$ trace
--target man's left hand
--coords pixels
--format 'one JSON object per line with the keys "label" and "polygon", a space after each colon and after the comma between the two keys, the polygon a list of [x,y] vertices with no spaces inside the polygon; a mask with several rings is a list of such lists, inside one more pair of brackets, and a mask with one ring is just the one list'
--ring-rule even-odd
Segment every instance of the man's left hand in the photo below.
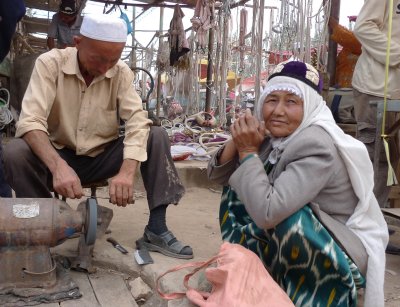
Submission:
{"label": "man's left hand", "polygon": [[110,199],[111,203],[121,206],[125,207],[129,204],[134,202],[133,198],[134,182],[134,177],[138,163],[138,161],[126,159],[123,163],[119,172],[117,175],[110,179],[109,188]]}

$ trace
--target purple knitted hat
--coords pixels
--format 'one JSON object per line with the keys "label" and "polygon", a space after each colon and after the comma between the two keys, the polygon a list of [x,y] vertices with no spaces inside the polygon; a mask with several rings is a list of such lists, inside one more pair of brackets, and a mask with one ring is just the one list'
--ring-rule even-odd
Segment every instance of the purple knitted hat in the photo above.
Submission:
{"label": "purple knitted hat", "polygon": [[278,64],[268,79],[269,80],[277,76],[284,76],[294,78],[299,80],[305,83],[311,87],[319,93],[323,92],[322,91],[322,80],[318,72],[312,65],[299,61],[286,61]]}

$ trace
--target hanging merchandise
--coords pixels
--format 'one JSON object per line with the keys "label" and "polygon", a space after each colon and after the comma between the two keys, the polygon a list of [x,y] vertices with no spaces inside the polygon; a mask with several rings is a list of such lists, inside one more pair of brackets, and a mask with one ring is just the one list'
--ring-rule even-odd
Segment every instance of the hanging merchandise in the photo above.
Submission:
{"label": "hanging merchandise", "polygon": [[211,2],[214,0],[198,0],[196,6],[193,18],[191,19],[193,30],[197,33],[196,37],[198,45],[198,47],[204,50],[206,49],[207,39],[206,35],[208,30],[213,27],[213,22],[211,19]]}
{"label": "hanging merchandise", "polygon": [[[274,23],[269,34],[271,42],[268,52],[270,54],[269,63],[275,65],[292,57],[308,63],[314,61],[318,70],[322,72],[326,70],[326,65],[327,59],[325,50],[328,36],[327,25],[327,18],[324,16],[330,16],[331,0],[327,0],[322,3],[318,9],[314,9],[315,1],[311,0],[282,0],[277,18]],[[314,60],[317,56],[317,61]]]}
{"label": "hanging merchandise", "polygon": [[218,106],[219,116],[219,122],[221,126],[225,127],[226,123],[226,111],[227,77],[227,73],[229,68],[228,64],[230,61],[230,48],[228,48],[229,34],[230,34],[229,27],[229,23],[231,20],[230,0],[226,1],[221,9],[223,16],[221,27],[223,32],[222,33],[222,41],[221,60],[221,64],[219,68],[221,72],[220,80],[219,88]]}
{"label": "hanging merchandise", "polygon": [[156,64],[159,71],[159,72],[163,72],[168,70],[170,66],[169,65],[169,53],[170,55],[169,43],[166,41],[162,41],[164,42],[160,42],[160,45],[158,49],[157,60],[157,64]]}
{"label": "hanging merchandise", "polygon": [[176,65],[180,57],[190,51],[188,41],[187,42],[185,31],[183,25],[182,19],[184,16],[184,14],[178,3],[175,7],[173,17],[170,23],[169,35],[170,53],[170,65],[172,66]]}
{"label": "hanging merchandise", "polygon": [[245,38],[245,37],[247,33],[247,27],[248,13],[246,9],[242,9],[240,12],[240,20],[239,39],[239,44],[240,58],[240,62],[239,67],[240,65],[240,70],[244,70],[244,57],[246,49]]}

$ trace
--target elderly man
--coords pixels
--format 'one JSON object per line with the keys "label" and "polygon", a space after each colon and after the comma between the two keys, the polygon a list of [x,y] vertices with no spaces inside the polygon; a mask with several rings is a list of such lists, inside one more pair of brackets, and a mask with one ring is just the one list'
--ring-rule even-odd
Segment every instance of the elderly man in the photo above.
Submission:
{"label": "elderly man", "polygon": [[[86,15],[81,28],[81,36],[75,38],[76,48],[56,49],[41,55],[37,60],[26,92],[22,104],[22,111],[17,127],[16,138],[5,147],[6,175],[17,197],[51,197],[51,188],[60,195],[70,198],[80,198],[84,196],[82,185],[109,178],[109,194],[111,203],[124,207],[133,202],[134,174],[140,162],[142,175],[146,190],[150,214],[143,238],[148,249],[179,258],[193,258],[192,249],[178,241],[166,226],[166,209],[169,204],[176,204],[184,194],[184,189],[180,182],[170,154],[168,136],[161,127],[150,127],[151,122],[142,108],[142,103],[133,86],[133,74],[128,66],[120,60],[127,36],[127,25],[122,19],[105,15]],[[125,121],[125,136],[119,137],[119,118]]]}
{"label": "elderly man", "polygon": [[50,50],[56,47],[56,39],[57,41],[57,48],[64,48],[75,45],[74,36],[79,35],[80,28],[82,23],[82,16],[79,15],[76,5],[76,0],[62,0],[59,9],[58,13],[54,14],[50,25],[48,31],[47,45]]}

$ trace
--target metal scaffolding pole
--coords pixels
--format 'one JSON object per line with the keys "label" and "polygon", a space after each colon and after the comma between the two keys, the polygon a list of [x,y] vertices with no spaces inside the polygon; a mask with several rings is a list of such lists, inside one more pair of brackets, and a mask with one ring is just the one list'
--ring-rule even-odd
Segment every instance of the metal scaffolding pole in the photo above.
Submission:
{"label": "metal scaffolding pole", "polygon": [[260,0],[260,8],[258,24],[258,28],[257,32],[260,37],[258,38],[259,42],[258,48],[256,56],[255,75],[255,102],[257,103],[260,96],[261,73],[262,60],[263,46],[262,42],[264,19],[265,2],[264,0]]}
{"label": "metal scaffolding pole", "polygon": [[[158,119],[160,117],[161,93],[161,73],[160,69],[158,69],[157,84],[157,94],[156,111],[156,115]],[[160,34],[159,39],[159,53],[160,51],[162,46],[163,40],[163,35],[162,37],[163,30],[164,10],[163,6],[162,8],[161,6],[160,11],[159,31]]]}
{"label": "metal scaffolding pole", "polygon": [[[215,31],[213,26],[209,31],[208,55],[207,77],[206,86],[206,95],[205,108],[205,112],[210,112],[211,110],[211,100],[213,88],[213,79],[212,81],[213,75],[213,57],[214,41]],[[210,22],[213,23],[215,18],[215,14],[214,9],[211,9],[211,13]]]}
{"label": "metal scaffolding pole", "polygon": [[[337,49],[337,43],[330,39],[329,41],[328,50],[328,60],[327,69],[330,79],[330,85],[333,85],[335,80],[336,65]],[[336,19],[337,20],[339,20],[340,16],[340,0],[332,0],[331,3],[331,12],[330,16]],[[331,30],[329,30],[330,35],[331,34]]]}

